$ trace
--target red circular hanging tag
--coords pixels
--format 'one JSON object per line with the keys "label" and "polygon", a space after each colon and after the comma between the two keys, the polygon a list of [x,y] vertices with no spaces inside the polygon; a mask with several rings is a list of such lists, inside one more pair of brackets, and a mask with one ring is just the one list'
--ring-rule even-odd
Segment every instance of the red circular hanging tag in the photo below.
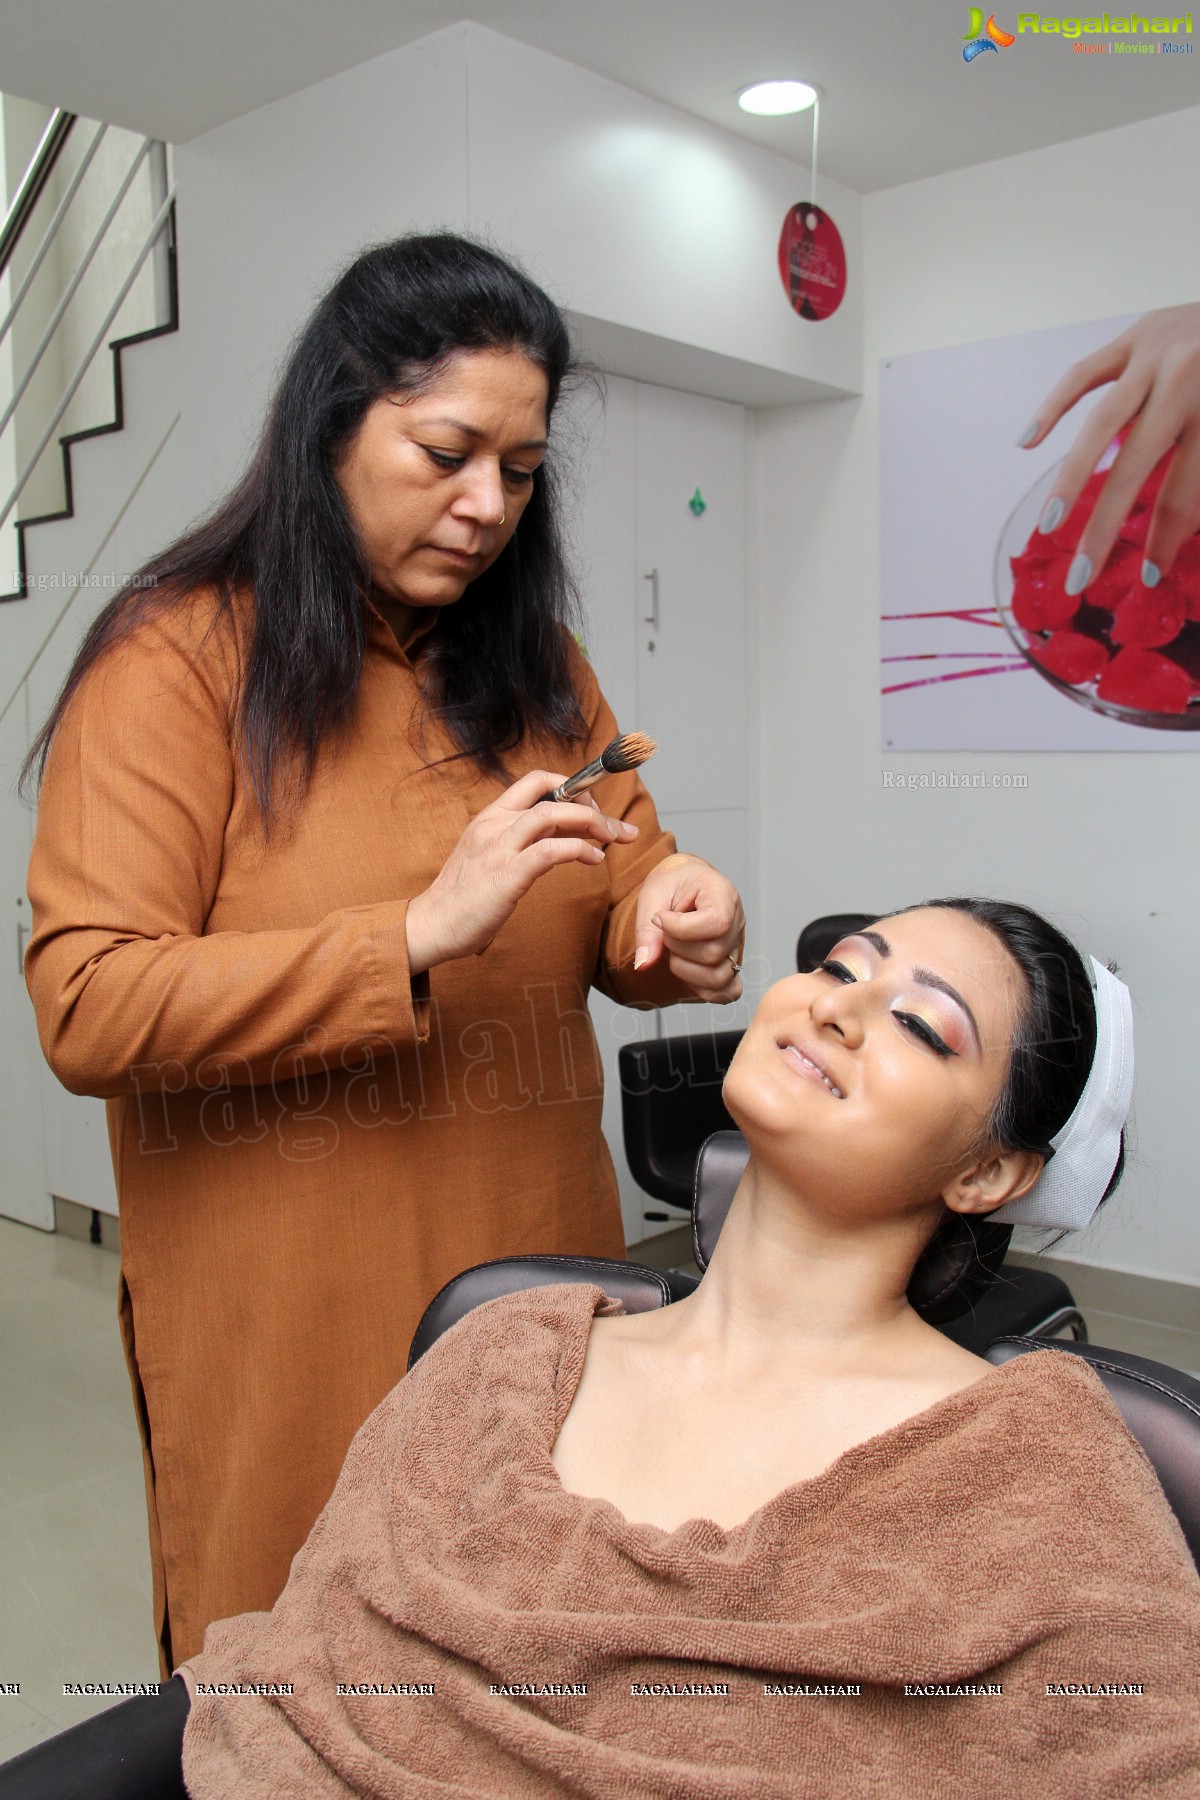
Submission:
{"label": "red circular hanging tag", "polygon": [[832,218],[822,208],[810,203],[800,203],[790,208],[786,215],[779,240],[778,261],[780,276],[794,310],[802,317],[821,321],[837,310],[845,294],[847,274],[845,251],[840,234]]}

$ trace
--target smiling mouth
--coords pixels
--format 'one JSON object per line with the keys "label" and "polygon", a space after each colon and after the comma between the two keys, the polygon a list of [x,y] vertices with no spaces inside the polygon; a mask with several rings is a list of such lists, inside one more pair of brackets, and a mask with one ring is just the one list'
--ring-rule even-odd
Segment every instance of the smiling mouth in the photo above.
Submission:
{"label": "smiling mouth", "polygon": [[777,1048],[793,1068],[807,1079],[819,1081],[838,1099],[844,1099],[845,1095],[833,1082],[825,1071],[810,1057],[788,1040],[778,1042]]}

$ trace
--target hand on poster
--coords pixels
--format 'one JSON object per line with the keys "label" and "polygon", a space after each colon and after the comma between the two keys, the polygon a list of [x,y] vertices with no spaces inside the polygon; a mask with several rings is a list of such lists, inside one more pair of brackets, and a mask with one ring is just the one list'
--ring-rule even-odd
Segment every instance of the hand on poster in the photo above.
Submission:
{"label": "hand on poster", "polygon": [[1034,448],[1084,395],[1109,382],[1112,386],[1087,417],[1065,459],[1042,515],[1039,530],[1053,532],[1069,515],[1108,445],[1123,431],[1123,441],[1081,535],[1067,581],[1067,593],[1080,593],[1100,575],[1149,475],[1169,452],[1175,451],[1153,507],[1146,535],[1141,572],[1144,585],[1153,588],[1171,567],[1183,543],[1200,528],[1200,303],[1151,312],[1107,345],[1072,366],[1038,408],[1020,443],[1022,448]]}

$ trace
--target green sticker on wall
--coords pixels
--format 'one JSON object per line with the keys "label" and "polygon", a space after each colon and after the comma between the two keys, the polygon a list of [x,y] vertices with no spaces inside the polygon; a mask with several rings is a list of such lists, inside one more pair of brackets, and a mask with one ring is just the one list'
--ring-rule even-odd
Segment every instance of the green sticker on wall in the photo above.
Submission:
{"label": "green sticker on wall", "polygon": [[698,486],[688,503],[689,508],[695,517],[699,518],[707,509],[707,504],[702,495],[700,488]]}

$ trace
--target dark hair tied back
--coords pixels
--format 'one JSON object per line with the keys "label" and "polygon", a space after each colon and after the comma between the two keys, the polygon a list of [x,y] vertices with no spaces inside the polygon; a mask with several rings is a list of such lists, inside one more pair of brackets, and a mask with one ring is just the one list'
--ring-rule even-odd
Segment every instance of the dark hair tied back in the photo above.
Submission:
{"label": "dark hair tied back", "polygon": [[[559,307],[516,266],[479,243],[449,233],[401,238],[369,249],[348,267],[317,306],[293,346],[250,466],[239,484],[209,517],[145,565],[99,616],[86,636],[55,706],[28,755],[22,779],[41,774],[52,738],[74,691],[98,657],[154,611],[210,586],[226,612],[238,590],[254,595],[254,626],[239,704],[237,736],[264,821],[269,826],[284,771],[307,781],[323,740],[349,723],[356,706],[365,648],[367,566],[333,472],[371,405],[384,395],[419,391],[460,351],[518,350],[547,375],[549,418],[572,366],[568,332]],[[427,698],[465,754],[491,773],[503,774],[502,756],[530,735],[577,741],[586,731],[570,677],[565,629],[577,623],[577,597],[563,554],[553,461],[548,457],[538,473],[518,531],[498,558],[443,615],[422,656]]]}
{"label": "dark hair tied back", "polygon": [[[1095,1054],[1097,1026],[1093,990],[1082,956],[1065,936],[1033,910],[1019,904],[976,898],[951,898],[924,902],[921,906],[959,911],[992,933],[1015,962],[1023,977],[1024,999],[1014,1035],[1006,1078],[980,1141],[1007,1150],[1038,1152],[1048,1160],[1053,1156],[1051,1140],[1069,1120],[1085,1087]],[[932,1323],[943,1323],[968,1311],[996,1279],[1011,1237],[1012,1226],[948,1211],[916,1264],[907,1292],[911,1305]],[[1116,1188],[1124,1168],[1124,1137],[1104,1199]]]}

